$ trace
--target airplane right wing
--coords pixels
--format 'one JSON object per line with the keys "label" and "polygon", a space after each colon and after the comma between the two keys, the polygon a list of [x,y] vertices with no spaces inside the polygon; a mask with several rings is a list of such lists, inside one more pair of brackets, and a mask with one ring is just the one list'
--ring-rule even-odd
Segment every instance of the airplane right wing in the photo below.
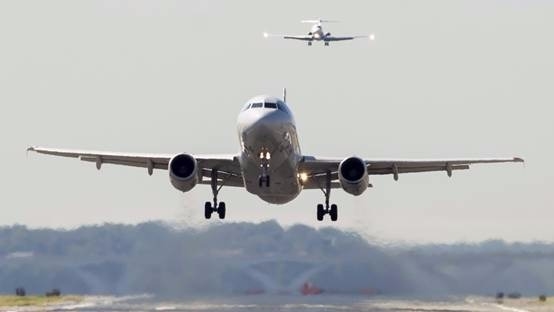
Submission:
{"label": "airplane right wing", "polygon": [[305,41],[312,41],[313,39],[314,38],[310,35],[291,35],[275,34],[263,33],[264,38],[275,37],[277,37],[285,39],[289,39]]}
{"label": "airplane right wing", "polygon": [[313,37],[309,35],[297,35],[299,36],[291,35],[283,35],[283,39],[289,39],[305,41],[312,41],[313,39]]}
{"label": "airplane right wing", "polygon": [[[82,161],[95,163],[98,170],[104,164],[110,164],[126,166],[146,168],[149,175],[151,175],[155,169],[167,170],[170,161],[174,154],[157,154],[135,153],[109,152],[53,148],[32,146],[26,150],[29,151],[49,155],[65,157],[76,158]],[[240,165],[238,161],[237,155],[191,155],[196,159],[201,175],[208,178],[211,176],[211,171],[217,169],[218,173],[218,177],[225,180],[225,186],[231,186],[244,187]],[[210,184],[209,180],[201,180],[199,184]]]}

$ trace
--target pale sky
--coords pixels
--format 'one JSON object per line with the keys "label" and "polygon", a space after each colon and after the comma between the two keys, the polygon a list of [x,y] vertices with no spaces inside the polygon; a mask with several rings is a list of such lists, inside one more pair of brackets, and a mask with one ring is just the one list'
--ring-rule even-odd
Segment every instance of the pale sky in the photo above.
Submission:
{"label": "pale sky", "polygon": [[[171,187],[166,171],[157,171],[150,178],[144,169],[105,165],[100,172],[89,162],[24,153],[28,145],[134,152],[238,153],[236,118],[243,103],[257,94],[281,95],[282,87],[288,87],[288,102],[295,115],[302,151],[309,155],[407,158],[524,157],[527,164],[474,165],[470,171],[456,172],[450,180],[444,173],[402,175],[397,183],[389,176],[370,177],[374,187],[358,198],[336,189],[330,200],[339,205],[339,222],[316,222],[316,204],[324,201],[321,191],[306,191],[290,204],[274,206],[241,189],[223,188],[219,198],[227,203],[227,222],[277,220],[282,224],[330,225],[344,229],[352,229],[379,241],[437,242],[474,241],[497,238],[513,241],[554,240],[553,170],[554,40],[554,1],[224,1],[45,1],[1,0],[0,5],[0,95],[3,168],[0,175],[0,225],[19,223],[34,227],[70,227],[107,222],[136,223],[153,219],[200,226],[220,223],[203,219],[203,202],[212,198],[209,187],[199,186],[184,195]],[[308,47],[306,43],[262,38],[262,32],[305,34],[309,28],[299,20],[318,17],[343,21],[327,25],[326,30],[336,35],[376,33],[376,42],[364,40]]]}

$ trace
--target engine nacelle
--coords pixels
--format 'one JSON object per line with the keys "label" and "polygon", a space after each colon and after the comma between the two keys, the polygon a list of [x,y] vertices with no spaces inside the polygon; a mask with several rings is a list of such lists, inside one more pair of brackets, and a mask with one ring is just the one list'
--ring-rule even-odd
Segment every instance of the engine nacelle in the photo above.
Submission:
{"label": "engine nacelle", "polygon": [[361,159],[357,157],[348,157],[341,162],[338,169],[338,176],[342,187],[346,192],[356,196],[360,195],[368,188],[369,182],[369,178],[367,172],[367,168],[365,162]]}
{"label": "engine nacelle", "polygon": [[179,154],[173,157],[172,157],[168,165],[168,168],[170,179],[171,184],[177,189],[184,192],[190,191],[198,182],[198,167],[196,159],[192,155],[186,154]]}
{"label": "engine nacelle", "polygon": [[331,33],[329,32],[325,34],[325,37],[327,37],[331,36]]}

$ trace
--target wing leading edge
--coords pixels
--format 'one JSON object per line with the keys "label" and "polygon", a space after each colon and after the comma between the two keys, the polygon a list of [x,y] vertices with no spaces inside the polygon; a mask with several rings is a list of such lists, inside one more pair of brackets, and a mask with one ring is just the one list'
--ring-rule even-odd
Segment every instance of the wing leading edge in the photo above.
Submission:
{"label": "wing leading edge", "polygon": [[[96,168],[101,169],[102,164],[110,164],[146,168],[150,176],[154,169],[158,169],[167,170],[169,162],[174,155],[170,154],[127,153],[115,152],[64,149],[41,147],[32,146],[26,150],[44,154],[64,157],[77,158],[82,161],[93,162],[96,164]],[[236,155],[191,155],[196,159],[202,176],[207,177],[211,177],[211,171],[217,169],[218,173],[218,177],[225,181],[225,185],[230,186],[243,186],[242,176],[238,159]],[[209,184],[209,181],[200,181],[201,184]]]}
{"label": "wing leading edge", "polygon": [[[399,174],[444,171],[451,177],[453,171],[470,169],[470,165],[484,163],[494,163],[525,162],[522,158],[516,157],[505,158],[455,159],[425,159],[421,160],[403,159],[365,159],[368,175],[381,175],[392,174],[397,181]],[[151,176],[154,169],[167,170],[169,162],[174,155],[168,154],[129,153],[63,149],[32,146],[26,150],[44,154],[65,157],[76,158],[80,160],[95,163],[98,170],[104,164],[110,164],[146,168]],[[210,177],[212,170],[217,170],[219,178],[228,186],[234,186],[243,187],[241,169],[236,155],[193,155],[197,160],[201,177]],[[309,179],[303,187],[307,189],[320,188],[325,181],[327,173],[331,173],[332,188],[340,188],[338,181],[338,167],[343,159],[331,158],[322,158],[311,156],[304,156],[299,165],[299,172],[306,174]],[[200,184],[209,184],[209,181],[201,180]]]}
{"label": "wing leading edge", "polygon": [[289,39],[305,41],[312,41],[314,39],[313,36],[303,35],[297,35],[299,36],[291,35],[282,35],[283,39]]}
{"label": "wing leading edge", "polygon": [[[509,158],[492,158],[470,159],[425,159],[421,160],[401,159],[365,159],[368,175],[381,175],[392,174],[395,180],[398,180],[399,174],[444,171],[451,177],[453,171],[458,170],[468,170],[472,164],[491,163],[525,162],[522,158],[515,157]],[[304,186],[307,188],[320,188],[327,172],[331,172],[331,179],[334,181],[338,180],[338,167],[343,159],[323,158],[318,158],[311,156],[305,156],[299,165],[299,171],[306,174],[310,178],[307,180],[316,180]],[[339,188],[341,183],[332,183],[333,188]]]}
{"label": "wing leading edge", "polygon": [[322,40],[327,41],[344,41],[351,40],[359,38],[367,38],[370,36],[361,35],[363,36],[345,36],[341,37],[331,36],[327,36]]}
{"label": "wing leading edge", "polygon": [[305,41],[315,41],[319,40],[324,41],[330,41],[328,42],[335,41],[344,41],[351,40],[359,38],[366,38],[369,36],[347,36],[341,37],[331,36],[327,36],[323,38],[319,39],[315,39],[313,36],[309,35],[282,35],[283,40],[284,39],[289,39]]}

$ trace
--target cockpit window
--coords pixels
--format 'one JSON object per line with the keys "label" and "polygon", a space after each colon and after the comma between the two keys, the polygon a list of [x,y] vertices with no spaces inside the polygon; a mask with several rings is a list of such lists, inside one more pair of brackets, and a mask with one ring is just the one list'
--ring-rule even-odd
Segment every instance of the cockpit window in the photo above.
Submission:
{"label": "cockpit window", "polygon": [[277,104],[277,108],[282,111],[287,112],[288,112],[288,111],[285,105],[283,104],[285,103],[279,102]]}
{"label": "cockpit window", "polygon": [[253,103],[251,106],[251,108],[259,108],[263,107],[263,103]]}
{"label": "cockpit window", "polygon": [[265,108],[277,109],[277,105],[276,103],[266,102],[265,104]]}

